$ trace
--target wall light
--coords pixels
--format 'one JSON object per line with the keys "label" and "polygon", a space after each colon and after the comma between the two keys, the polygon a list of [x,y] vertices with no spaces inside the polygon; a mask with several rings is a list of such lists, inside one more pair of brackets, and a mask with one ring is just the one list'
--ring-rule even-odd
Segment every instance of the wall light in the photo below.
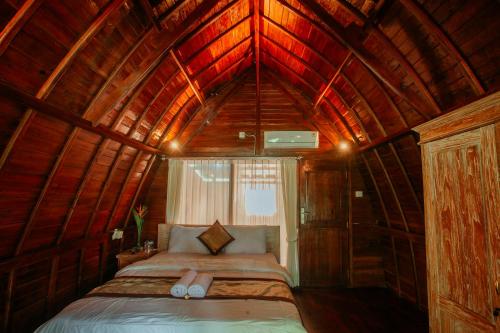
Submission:
{"label": "wall light", "polygon": [[239,139],[242,140],[246,139],[248,137],[252,137],[254,140],[254,145],[253,149],[254,151],[254,155],[256,155],[256,135],[244,132],[245,131],[240,131],[238,134]]}
{"label": "wall light", "polygon": [[170,148],[175,150],[179,149],[179,145],[178,142],[174,140],[175,141],[171,141],[170,144]]}
{"label": "wall light", "polygon": [[350,145],[349,143],[345,141],[341,141],[338,145],[338,148],[343,151],[348,151],[350,149]]}

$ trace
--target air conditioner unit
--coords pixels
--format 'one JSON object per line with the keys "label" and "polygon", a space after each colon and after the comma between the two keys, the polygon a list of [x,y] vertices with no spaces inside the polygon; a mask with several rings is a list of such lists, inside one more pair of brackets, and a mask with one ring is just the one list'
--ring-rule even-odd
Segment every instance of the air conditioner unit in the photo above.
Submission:
{"label": "air conditioner unit", "polygon": [[264,131],[264,149],[283,149],[300,148],[311,149],[318,148],[319,144],[319,136],[317,131]]}

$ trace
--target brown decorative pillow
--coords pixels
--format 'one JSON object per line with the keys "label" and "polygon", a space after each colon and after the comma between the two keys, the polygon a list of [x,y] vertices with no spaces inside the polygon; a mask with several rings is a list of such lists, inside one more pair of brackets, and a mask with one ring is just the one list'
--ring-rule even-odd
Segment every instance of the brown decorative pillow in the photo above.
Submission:
{"label": "brown decorative pillow", "polygon": [[197,237],[209,250],[213,255],[217,255],[219,251],[220,251],[228,244],[234,240],[234,239],[222,225],[217,220],[214,224],[201,234]]}

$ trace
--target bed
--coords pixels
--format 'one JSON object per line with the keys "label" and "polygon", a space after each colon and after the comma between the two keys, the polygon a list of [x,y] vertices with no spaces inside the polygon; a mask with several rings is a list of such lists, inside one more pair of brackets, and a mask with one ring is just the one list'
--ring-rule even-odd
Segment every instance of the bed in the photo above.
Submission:
{"label": "bed", "polygon": [[[114,279],[96,288],[84,297],[70,304],[57,315],[37,329],[36,333],[59,332],[102,332],[106,333],[121,332],[220,332],[305,332],[289,286],[291,279],[287,271],[278,264],[279,256],[279,227],[265,227],[265,253],[222,253],[215,256],[205,253],[177,252],[169,244],[172,226],[163,224],[159,226],[158,241],[159,253],[146,260],[140,261],[128,266],[117,272]],[[177,279],[189,269],[213,274],[214,280],[206,297],[201,299],[185,299],[173,298],[169,293],[169,289]]]}

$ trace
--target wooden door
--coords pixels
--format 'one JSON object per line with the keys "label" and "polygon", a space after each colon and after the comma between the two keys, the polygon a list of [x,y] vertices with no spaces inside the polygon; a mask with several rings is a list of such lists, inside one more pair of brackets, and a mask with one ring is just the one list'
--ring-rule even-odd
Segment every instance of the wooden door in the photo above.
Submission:
{"label": "wooden door", "polygon": [[330,286],[345,285],[347,280],[347,197],[346,193],[347,181],[345,165],[336,165],[331,161],[306,161],[301,163],[300,195],[301,219],[299,235],[299,250],[301,285],[306,286]]}
{"label": "wooden door", "polygon": [[496,155],[495,124],[426,144],[422,147],[426,208],[426,226],[428,269],[429,309],[431,332],[499,332],[499,325],[493,313],[495,308],[499,306],[499,297],[495,285],[499,278],[498,274],[500,266],[499,217],[498,213],[499,203],[498,161]]}

